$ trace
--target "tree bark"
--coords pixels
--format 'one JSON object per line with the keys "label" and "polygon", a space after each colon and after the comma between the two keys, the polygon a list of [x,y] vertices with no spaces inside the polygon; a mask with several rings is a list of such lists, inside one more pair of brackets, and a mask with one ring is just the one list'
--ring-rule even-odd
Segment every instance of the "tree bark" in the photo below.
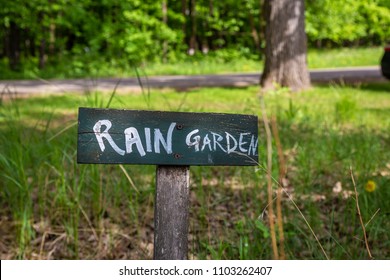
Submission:
{"label": "tree bark", "polygon": [[186,21],[187,15],[188,8],[187,5],[187,0],[182,0],[181,3],[182,13],[182,17],[183,15],[184,20],[182,24],[182,30],[183,34],[184,42],[186,42],[186,36],[187,24],[186,26],[187,20]]}
{"label": "tree bark", "polygon": [[47,42],[46,41],[46,36],[49,30],[48,29],[43,22],[45,17],[44,12],[40,12],[38,16],[39,21],[42,23],[41,30],[41,34],[39,42],[39,58],[38,65],[39,69],[41,69],[45,68],[46,62],[47,61],[46,46]]}
{"label": "tree bark", "polygon": [[47,39],[43,38],[40,40],[39,53],[39,64],[38,62],[39,69],[44,69],[44,68],[46,64],[47,59],[46,48],[46,40]]}
{"label": "tree bark", "polygon": [[270,0],[264,2],[265,8],[266,24],[265,37],[266,41],[265,54],[265,65],[261,81],[261,85],[265,90],[273,88],[277,84],[284,87],[289,87],[294,91],[302,90],[310,87],[310,79],[307,67],[307,41],[305,31],[304,4],[304,0]]}
{"label": "tree bark", "polygon": [[51,19],[50,28],[50,29],[49,52],[50,56],[54,57],[55,53],[55,49],[56,35],[56,25],[53,19]]}
{"label": "tree bark", "polygon": [[260,39],[258,32],[256,28],[253,16],[249,10],[248,12],[248,16],[251,30],[251,34],[253,39],[256,50],[260,52],[261,48]]}
{"label": "tree bark", "polygon": [[[169,0],[162,0],[162,21],[164,25],[167,25],[168,23],[168,17],[167,12],[168,14],[168,6],[167,1]],[[166,39],[164,39],[162,49],[162,59],[163,63],[165,63],[167,62],[168,44],[168,43]]]}
{"label": "tree bark", "polygon": [[10,23],[9,34],[9,39],[8,44],[9,42],[8,53],[9,63],[10,69],[15,71],[19,70],[20,66],[20,28],[13,22]]}
{"label": "tree bark", "polygon": [[197,31],[196,14],[196,0],[191,0],[191,11],[190,9],[191,17],[191,33],[189,45],[189,49],[188,51],[189,55],[194,55],[196,51],[197,47],[196,36]]}

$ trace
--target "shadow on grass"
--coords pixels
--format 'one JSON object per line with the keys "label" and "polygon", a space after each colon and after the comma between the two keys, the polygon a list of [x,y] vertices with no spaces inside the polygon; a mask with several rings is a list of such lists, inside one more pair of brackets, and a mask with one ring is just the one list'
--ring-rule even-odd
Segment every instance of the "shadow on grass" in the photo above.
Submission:
{"label": "shadow on grass", "polygon": [[382,92],[390,94],[390,81],[386,83],[371,83],[367,84],[365,83],[359,86],[359,88],[366,91],[377,92]]}

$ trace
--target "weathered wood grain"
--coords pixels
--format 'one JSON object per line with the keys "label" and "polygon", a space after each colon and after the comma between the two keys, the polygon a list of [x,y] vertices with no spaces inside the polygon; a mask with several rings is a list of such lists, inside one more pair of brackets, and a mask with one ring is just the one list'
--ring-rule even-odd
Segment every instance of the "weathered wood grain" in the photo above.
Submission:
{"label": "weathered wood grain", "polygon": [[186,113],[170,112],[80,108],[79,112],[77,163],[118,164],[183,165],[226,165],[230,166],[249,165],[257,165],[258,159],[258,121],[257,116],[247,115],[207,113]]}
{"label": "weathered wood grain", "polygon": [[154,252],[154,259],[159,260],[182,260],[187,259],[188,251],[189,201],[189,166],[157,166],[156,187],[155,210]]}

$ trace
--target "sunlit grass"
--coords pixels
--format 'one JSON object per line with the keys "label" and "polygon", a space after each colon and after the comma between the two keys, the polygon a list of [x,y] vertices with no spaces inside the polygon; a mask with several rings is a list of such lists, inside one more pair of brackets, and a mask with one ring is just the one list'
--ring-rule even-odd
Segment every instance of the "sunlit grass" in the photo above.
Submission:
{"label": "sunlit grass", "polygon": [[[389,112],[390,104],[389,92],[390,86],[386,84],[381,84],[346,86],[335,85],[325,86],[317,86],[310,90],[297,94],[291,93],[283,89],[268,93],[266,97],[267,104],[271,112],[278,114],[281,118],[290,118],[297,122],[307,121],[324,125],[338,126],[340,125],[356,127],[363,126],[372,129],[384,130],[390,125],[390,120],[387,116]],[[150,108],[146,105],[144,96],[138,92],[117,93],[110,105],[111,108],[123,108],[136,110],[141,109],[196,112],[214,112],[259,114],[258,99],[258,87],[248,88],[215,88],[195,89],[184,92],[179,92],[167,89],[162,91],[151,89],[150,96]],[[32,123],[44,121],[51,116],[55,120],[55,116],[62,116],[63,121],[74,120],[79,107],[106,105],[112,93],[92,93],[98,100],[78,94],[71,94],[32,98],[27,100],[22,99],[15,101],[18,108],[17,112],[22,115],[22,121]],[[6,119],[5,113],[1,118]]]}
{"label": "sunlit grass", "polygon": [[355,48],[351,47],[349,48],[344,48],[328,50],[321,50],[313,49],[309,50],[308,55],[308,62],[309,68],[315,69],[318,68],[329,68],[346,67],[369,66],[375,66],[379,67],[381,58],[382,58],[384,52],[383,47]]}

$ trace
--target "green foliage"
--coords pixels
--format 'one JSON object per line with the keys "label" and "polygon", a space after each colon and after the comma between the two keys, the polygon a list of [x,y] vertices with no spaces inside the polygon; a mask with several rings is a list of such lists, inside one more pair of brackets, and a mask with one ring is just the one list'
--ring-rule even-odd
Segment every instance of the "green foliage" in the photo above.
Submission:
{"label": "green foliage", "polygon": [[333,46],[338,45],[363,42],[365,44],[379,44],[385,42],[390,37],[390,31],[387,27],[390,25],[389,6],[386,1],[377,0],[371,1],[357,0],[314,0],[307,0],[306,11],[306,31],[310,42],[315,43],[318,45],[323,44]]}
{"label": "green foliage", "polygon": [[[191,0],[175,1],[168,1],[166,23],[162,9],[163,0],[114,0],[110,1],[74,0],[15,0],[2,2],[0,13],[0,59],[14,71],[39,73],[41,69],[49,67],[61,67],[65,64],[73,68],[74,76],[87,72],[99,72],[100,65],[104,64],[123,69],[128,69],[152,63],[181,62],[187,60],[187,51],[193,46],[197,60],[210,56],[227,62],[239,58],[261,58],[261,50],[265,47],[264,30],[263,1],[250,0],[228,1],[197,0],[194,8]],[[389,29],[390,23],[388,0],[367,0],[306,0],[306,29],[310,45],[315,47],[326,46],[362,45],[367,46],[382,44],[390,37]],[[190,47],[191,40],[195,45]]]}
{"label": "green foliage", "polygon": [[390,26],[390,5],[388,1],[382,1],[379,0],[375,1],[363,2],[359,8],[359,12],[363,15],[366,33],[367,37],[372,38],[373,41],[379,43],[388,41],[390,37],[390,31],[388,27]]}
{"label": "green foliage", "polygon": [[266,225],[265,226],[263,222],[258,219],[258,220],[255,221],[255,225],[257,229],[261,232],[264,239],[266,239],[270,237],[269,229]]}

